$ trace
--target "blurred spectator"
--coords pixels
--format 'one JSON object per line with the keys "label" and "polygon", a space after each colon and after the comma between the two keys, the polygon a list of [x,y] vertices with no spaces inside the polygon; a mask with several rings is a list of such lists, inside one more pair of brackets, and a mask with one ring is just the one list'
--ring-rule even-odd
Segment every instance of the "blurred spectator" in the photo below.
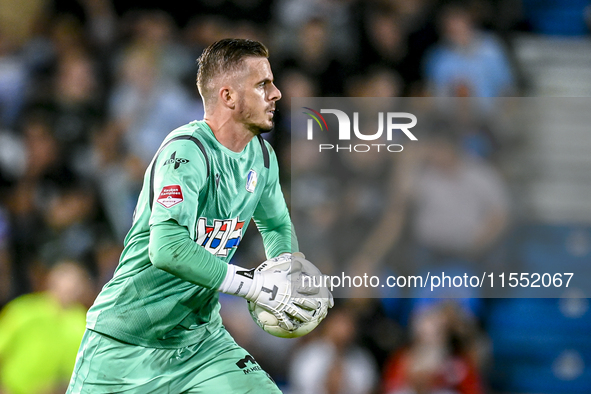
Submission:
{"label": "blurred spectator", "polygon": [[121,244],[132,223],[133,214],[143,179],[146,164],[136,156],[127,154],[124,142],[124,132],[118,123],[111,121],[103,125],[93,137],[93,146],[92,157],[88,164],[93,174],[93,180],[96,185],[100,201],[100,208],[104,211],[111,233]]}
{"label": "blurred spectator", "polygon": [[42,17],[49,9],[50,0],[0,0],[0,37],[9,41],[12,48],[19,48],[26,44],[34,36],[35,30]]}
{"label": "blurred spectator", "polygon": [[59,62],[61,57],[67,56],[71,53],[83,53],[89,49],[88,37],[86,36],[82,22],[73,15],[69,14],[57,14],[49,25],[49,36],[50,40],[47,44],[51,46],[55,62]]}
{"label": "blurred spectator", "polygon": [[379,8],[368,11],[365,17],[364,33],[367,43],[361,47],[362,51],[360,58],[359,69],[364,71],[371,67],[380,66],[391,70],[403,76],[404,80],[408,79],[407,74],[413,71],[408,69],[407,60],[407,33],[404,29],[401,22],[396,14],[388,7],[386,8]]}
{"label": "blurred spectator", "polygon": [[509,60],[501,43],[491,33],[486,33],[478,28],[468,10],[462,6],[452,5],[443,8],[439,17],[440,28],[442,37],[441,42],[433,47],[425,57],[424,66],[428,92],[433,96],[440,97],[493,97],[513,95],[515,90],[513,73]]}
{"label": "blurred spectator", "polygon": [[4,35],[0,31],[0,128],[10,128],[14,127],[22,109],[26,103],[26,96],[29,80],[25,59],[14,46],[10,41],[11,37]]}
{"label": "blurred spectator", "polygon": [[66,261],[58,264],[47,274],[46,289],[42,292],[22,296],[10,302],[0,313],[0,388],[7,394],[54,394],[63,393],[69,381],[74,365],[78,348],[85,329],[86,306],[93,295],[89,292],[92,287],[87,272],[74,262]]}
{"label": "blurred spectator", "polygon": [[[337,237],[339,246],[333,252],[337,261],[341,262],[339,270],[344,270],[354,275],[379,275],[387,261],[394,265],[399,263],[398,259],[389,254],[397,242],[403,218],[402,211],[403,206],[398,196],[401,190],[396,183],[399,173],[398,154],[382,151],[378,152],[337,154],[342,167],[332,167],[332,173],[340,182],[338,221],[335,228],[347,228],[344,232],[332,231],[333,236]],[[377,93],[397,90],[396,76],[386,70],[377,70],[375,73],[361,77],[358,91],[363,95],[372,93],[367,87],[377,88],[377,81],[382,81]],[[384,99],[379,101],[374,100],[375,107],[360,112],[372,113],[372,117],[360,117],[360,130],[378,130],[378,119],[373,111],[383,111],[393,104],[393,100]],[[363,286],[351,288],[346,296],[356,298],[376,297],[375,289]],[[376,141],[382,143],[387,142],[384,138]]]}
{"label": "blurred spectator", "polygon": [[439,39],[439,35],[436,24],[437,14],[437,8],[435,5],[441,2],[434,0],[400,0],[397,2],[406,4],[398,10],[398,11],[408,33],[406,46],[407,50],[406,58],[404,62],[405,96],[412,97],[420,97],[425,95],[425,78],[423,67],[425,56],[432,46],[436,44]]}
{"label": "blurred spectator", "polygon": [[456,102],[453,110],[446,115],[447,118],[453,118],[454,125],[457,129],[457,139],[461,149],[468,155],[476,157],[492,163],[496,163],[498,155],[502,148],[503,144],[508,144],[507,137],[498,132],[498,119],[492,120],[489,115],[496,119],[498,112],[488,112],[491,107],[483,107],[478,104],[473,103],[471,99],[461,99]]}
{"label": "blurred spectator", "polygon": [[50,97],[39,102],[35,107],[43,109],[52,123],[52,131],[60,150],[62,157],[67,167],[75,171],[78,176],[89,176],[88,158],[90,151],[90,142],[91,136],[98,126],[102,116],[103,93],[91,59],[85,52],[77,52],[71,50],[59,58]]}
{"label": "blurred spectator", "polygon": [[27,114],[23,122],[22,132],[24,150],[23,154],[26,159],[25,167],[22,174],[8,191],[6,202],[11,217],[12,249],[14,256],[13,273],[17,295],[31,290],[31,268],[38,255],[43,235],[47,227],[43,213],[48,207],[51,199],[60,188],[74,180],[73,172],[68,168],[62,159],[61,150],[53,134],[50,118],[43,112],[32,112]]}
{"label": "blurred spectator", "polygon": [[434,0],[393,0],[391,1],[379,1],[357,2],[355,9],[355,17],[359,26],[358,31],[360,43],[359,47],[360,53],[356,60],[357,73],[363,73],[370,67],[381,67],[388,68],[401,76],[401,91],[404,96],[415,96],[423,94],[421,84],[422,77],[421,66],[425,51],[437,41],[438,35],[433,21],[436,11],[438,2]]}
{"label": "blurred spectator", "polygon": [[[444,122],[438,122],[439,130],[424,138],[421,146],[405,146],[404,155],[364,154],[340,155],[348,171],[342,177],[342,203],[337,228],[347,228],[346,233],[338,233],[339,247],[333,249],[338,261],[345,261],[352,275],[408,274],[413,275],[433,268],[471,272],[477,268],[497,264],[495,250],[508,228],[510,206],[507,186],[495,167],[480,157],[466,153],[456,132],[457,123],[447,127]],[[360,287],[351,290],[354,297],[376,297],[375,289]],[[462,297],[477,296],[473,289],[471,294],[463,294]]]}
{"label": "blurred spectator", "polygon": [[485,392],[482,375],[480,369],[482,365],[482,344],[473,320],[469,317],[464,315],[454,302],[441,302],[428,308],[416,311],[411,323],[410,344],[392,355],[383,369],[383,394],[481,394]]}
{"label": "blurred spectator", "polygon": [[403,81],[399,74],[394,70],[386,67],[378,66],[371,66],[364,74],[349,78],[346,87],[347,97],[398,97],[402,95],[403,91]]}
{"label": "blurred spectator", "polygon": [[192,55],[192,59],[197,59],[205,48],[211,43],[226,37],[230,24],[228,20],[223,17],[216,15],[198,15],[189,20],[183,31],[184,41],[186,48]]}
{"label": "blurred spectator", "polygon": [[[27,111],[32,106],[41,106],[52,107],[59,99],[60,89],[82,91],[92,89],[92,98],[83,100],[79,96],[76,101],[90,101],[94,103],[103,99],[104,94],[101,90],[105,84],[95,80],[99,71],[94,67],[102,58],[96,57],[87,39],[82,22],[70,14],[54,14],[47,12],[43,19],[38,25],[34,36],[26,44],[20,52],[26,63],[26,69],[30,80],[26,91]],[[93,66],[85,72],[78,61],[83,59]],[[74,83],[74,78],[77,83],[83,82],[82,86],[67,87],[65,83]],[[65,101],[70,101],[74,97],[68,97]],[[78,67],[71,66],[78,63]]]}
{"label": "blurred spectator", "polygon": [[291,145],[293,140],[298,137],[292,135],[292,107],[291,98],[296,97],[318,97],[319,88],[310,77],[296,68],[284,70],[282,74],[277,77],[277,85],[281,86],[282,96],[290,98],[286,100],[280,100],[277,104],[277,110],[275,116],[275,128],[271,133],[271,139],[275,148],[279,152],[278,156],[281,173],[279,175],[289,182],[283,186],[283,190],[287,190],[292,186],[290,185],[292,166]]}
{"label": "blurred spectator", "polygon": [[0,130],[0,193],[5,195],[11,185],[15,183],[18,179],[24,175],[27,162],[27,157],[23,139],[21,135],[16,130]]}
{"label": "blurred spectator", "polygon": [[[301,44],[297,42],[299,29],[312,21],[322,19],[325,24],[327,35],[327,46],[334,55],[343,60],[354,61],[355,57],[359,56],[359,43],[357,39],[357,22],[355,18],[356,7],[358,2],[354,0],[341,0],[337,1],[327,0],[275,0],[273,10],[273,18],[270,28],[273,48],[281,54],[286,51],[298,53]],[[311,40],[308,44],[314,44]]]}
{"label": "blurred spectator", "polygon": [[[267,24],[271,22],[271,15],[273,4],[276,0],[214,0],[197,0],[190,3],[186,3],[184,8],[179,8],[172,4],[158,4],[158,9],[166,9],[169,14],[173,15],[181,26],[185,25],[194,15],[205,15],[208,17],[221,17],[236,23],[241,23],[244,21],[252,22],[266,29],[268,28]],[[139,1],[138,4],[144,4]]]}
{"label": "blurred spectator", "polygon": [[378,379],[378,370],[372,355],[365,349],[356,343],[356,316],[348,309],[344,307],[337,309],[333,309],[321,326],[318,328],[321,332],[319,337],[299,347],[292,360],[290,368],[290,392],[300,394],[370,394],[377,387]]}
{"label": "blurred spectator", "polygon": [[124,130],[126,149],[141,159],[145,167],[150,162],[164,136],[174,129],[193,120],[202,118],[203,110],[201,102],[193,99],[179,82],[172,78],[167,78],[163,75],[158,54],[154,49],[141,46],[134,46],[126,51],[118,74],[118,78],[109,97],[109,116]]}
{"label": "blurred spectator", "polygon": [[327,155],[318,155],[314,146],[299,138],[294,138],[292,142],[292,149],[294,153],[291,160],[293,175],[292,192],[293,198],[292,215],[299,242],[309,245],[306,249],[306,253],[324,273],[335,272],[341,267],[337,267],[338,257],[333,251],[338,249],[339,241],[335,236],[334,231],[339,219],[339,199],[334,195],[338,194],[339,188],[338,182],[325,170],[331,166]]}
{"label": "blurred spectator", "polygon": [[125,38],[121,47],[115,55],[116,67],[122,67],[116,63],[125,63],[125,59],[129,53],[138,50],[148,52],[153,56],[152,61],[156,71],[154,77],[160,80],[167,79],[174,83],[178,83],[189,74],[194,74],[195,59],[186,50],[180,40],[178,27],[171,15],[163,11],[155,10],[140,10],[131,12],[123,18],[122,24],[127,29],[123,31]]}
{"label": "blurred spectator", "polygon": [[79,2],[84,9],[86,20],[85,26],[89,40],[93,47],[99,50],[106,54],[108,50],[112,47],[117,37],[117,19],[113,5],[113,0],[83,0]]}
{"label": "blurred spectator", "polygon": [[295,48],[286,54],[284,58],[279,61],[277,67],[279,76],[283,70],[297,68],[313,80],[314,84],[319,87],[319,94],[322,96],[339,96],[343,94],[344,80],[352,70],[351,65],[340,59],[333,49],[330,44],[330,32],[327,20],[322,18],[318,18],[310,20],[299,28]]}
{"label": "blurred spectator", "polygon": [[460,147],[454,130],[441,130],[430,138],[429,146],[424,150],[424,164],[418,164],[416,170],[407,174],[412,185],[409,189],[409,200],[413,208],[410,220],[416,245],[424,252],[421,256],[434,265],[448,258],[474,262],[486,256],[492,246],[500,239],[508,225],[509,205],[507,186],[497,171],[490,163],[478,158],[467,156]]}
{"label": "blurred spectator", "polygon": [[41,238],[39,242],[41,258],[48,264],[53,265],[61,256],[79,261],[85,264],[89,270],[94,271],[93,251],[95,242],[101,235],[101,222],[98,218],[97,196],[92,186],[85,183],[74,182],[62,188],[50,198],[43,214],[44,221],[47,225],[46,230],[41,232]]}
{"label": "blurred spectator", "polygon": [[39,67],[47,65],[48,59],[51,55],[47,49],[47,40],[41,40],[37,38],[47,24],[51,10],[52,2],[47,0],[0,0],[0,126],[15,128],[21,112],[28,103],[27,101],[31,94],[39,89],[38,84],[33,79]]}

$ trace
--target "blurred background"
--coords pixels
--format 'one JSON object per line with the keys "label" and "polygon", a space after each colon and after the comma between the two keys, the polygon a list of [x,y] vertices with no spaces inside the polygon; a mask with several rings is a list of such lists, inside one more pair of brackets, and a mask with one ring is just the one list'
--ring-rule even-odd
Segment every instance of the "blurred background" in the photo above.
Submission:
{"label": "blurred background", "polygon": [[[591,265],[591,135],[589,129],[591,83],[590,1],[584,0],[197,0],[181,5],[152,1],[73,0],[0,0],[0,337],[0,394],[49,394],[65,392],[85,323],[85,312],[116,267],[145,170],[162,139],[171,130],[204,114],[195,86],[196,59],[207,45],[224,37],[259,39],[269,47],[277,86],[282,90],[275,130],[267,136],[279,156],[286,197],[303,192],[308,205],[292,207],[295,222],[307,214],[314,225],[299,231],[301,239],[319,240],[360,220],[373,220],[375,231],[390,234],[384,245],[346,243],[339,256],[323,255],[321,246],[309,251],[309,259],[327,267],[335,260],[368,259],[391,269],[390,259],[416,263],[444,257],[483,259],[493,264],[526,266],[530,270],[561,272],[570,264]],[[478,299],[429,301],[419,298],[357,298],[355,294],[339,300],[326,321],[311,334],[299,340],[282,340],[263,333],[252,322],[243,301],[221,296],[224,322],[240,344],[249,350],[286,393],[342,394],[381,393],[591,393],[591,315],[586,288],[557,299]],[[367,186],[352,188],[313,170],[309,157],[291,144],[290,97],[572,97],[525,114],[529,127],[494,128],[488,121],[468,119],[463,128],[433,133],[430,143],[387,165],[370,160],[353,164],[344,159],[334,163],[352,173],[363,167]],[[442,203],[433,191],[457,191],[455,184],[442,182],[439,174],[467,167],[465,188],[473,215],[449,231],[444,218],[431,216]],[[235,264],[254,267],[264,258],[258,233],[250,230],[235,257]],[[477,239],[447,239],[444,235],[481,233]],[[297,171],[302,184],[291,184],[291,171]],[[465,205],[448,206],[462,217]],[[418,177],[399,176],[411,167]],[[454,242],[452,250],[440,250]]]}

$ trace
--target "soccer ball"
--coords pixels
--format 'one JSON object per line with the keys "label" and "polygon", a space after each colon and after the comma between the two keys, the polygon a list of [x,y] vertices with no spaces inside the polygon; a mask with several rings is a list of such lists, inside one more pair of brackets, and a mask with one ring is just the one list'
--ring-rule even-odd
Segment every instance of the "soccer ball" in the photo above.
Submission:
{"label": "soccer ball", "polygon": [[[318,278],[322,276],[321,272],[310,262],[300,257],[290,257],[302,263],[302,270],[294,274],[292,278],[292,292],[296,292],[310,300],[319,303],[320,307],[317,310],[313,311],[314,319],[309,322],[291,321],[296,327],[292,330],[288,330],[280,326],[278,318],[272,313],[252,302],[248,301],[248,309],[255,323],[265,331],[274,336],[284,338],[296,338],[307,334],[316,328],[322,320],[326,317],[328,310],[333,304],[332,296],[327,287],[310,287],[310,278],[314,277]],[[261,270],[267,270],[276,265],[285,263],[285,259],[272,259],[262,264]]]}

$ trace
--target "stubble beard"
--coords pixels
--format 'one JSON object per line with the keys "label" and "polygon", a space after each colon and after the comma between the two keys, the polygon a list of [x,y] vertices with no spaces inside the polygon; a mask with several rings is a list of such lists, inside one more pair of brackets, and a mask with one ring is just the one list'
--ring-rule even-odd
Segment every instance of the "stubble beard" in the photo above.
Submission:
{"label": "stubble beard", "polygon": [[270,132],[274,129],[275,123],[273,119],[270,126],[259,126],[261,125],[255,126],[258,129],[256,130],[257,134],[261,134]]}
{"label": "stubble beard", "polygon": [[[245,99],[242,97],[239,102],[239,104],[242,109],[240,114],[243,120],[243,123],[246,129],[253,133],[254,135],[258,135],[262,134],[267,133],[273,130],[275,126],[274,114],[270,120],[270,126],[267,125],[269,121],[263,122],[263,121],[256,123],[252,122],[252,116],[254,113],[251,108],[245,105]],[[264,113],[267,114],[267,108]]]}
{"label": "stubble beard", "polygon": [[245,122],[244,124],[247,129],[255,135],[263,134],[266,133],[270,132],[274,129],[275,125],[274,116],[272,117],[270,121],[272,123],[268,126],[265,121],[265,123],[261,123]]}

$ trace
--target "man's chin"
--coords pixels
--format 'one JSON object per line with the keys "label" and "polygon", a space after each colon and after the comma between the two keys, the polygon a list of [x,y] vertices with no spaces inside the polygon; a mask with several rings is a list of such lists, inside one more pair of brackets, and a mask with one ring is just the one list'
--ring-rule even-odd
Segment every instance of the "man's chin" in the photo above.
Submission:
{"label": "man's chin", "polygon": [[267,128],[261,128],[259,132],[261,134],[271,132],[274,128],[274,123],[271,127]]}
{"label": "man's chin", "polygon": [[267,133],[272,131],[273,130],[275,125],[273,121],[272,120],[270,125],[250,125],[250,129],[255,135]]}

